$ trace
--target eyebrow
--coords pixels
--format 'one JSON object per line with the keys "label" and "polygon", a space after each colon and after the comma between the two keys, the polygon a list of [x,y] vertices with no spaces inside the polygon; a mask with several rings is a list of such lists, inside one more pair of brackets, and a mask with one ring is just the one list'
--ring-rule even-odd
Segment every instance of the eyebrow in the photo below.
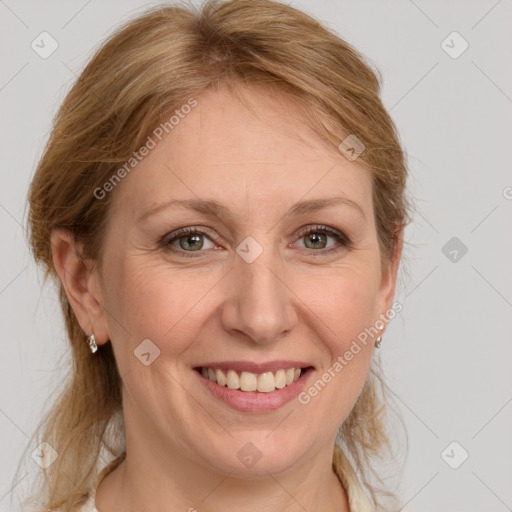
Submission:
{"label": "eyebrow", "polygon": [[[174,199],[145,210],[137,220],[136,223],[141,223],[157,213],[172,206],[179,206],[196,212],[209,217],[215,217],[229,220],[235,217],[226,206],[214,200],[189,199],[183,200]],[[348,198],[342,196],[300,201],[293,205],[290,209],[283,217],[312,213],[325,208],[338,205],[346,205],[356,210],[366,221],[366,216],[361,206],[354,201]]]}

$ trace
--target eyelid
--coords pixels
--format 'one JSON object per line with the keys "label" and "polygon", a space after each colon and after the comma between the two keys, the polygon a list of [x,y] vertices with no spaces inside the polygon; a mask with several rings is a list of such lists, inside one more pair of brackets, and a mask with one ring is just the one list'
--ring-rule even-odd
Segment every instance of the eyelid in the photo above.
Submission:
{"label": "eyelid", "polygon": [[301,228],[298,232],[299,237],[301,237],[312,232],[324,232],[334,237],[338,237],[346,242],[347,244],[351,242],[349,238],[342,232],[334,228],[325,225],[317,224],[308,225],[303,228]]}
{"label": "eyelid", "polygon": [[215,238],[215,236],[211,234],[210,229],[204,226],[188,226],[183,228],[179,228],[166,234],[162,239],[162,243],[168,243],[172,240],[176,239],[189,234],[194,234],[207,235],[212,238]]}

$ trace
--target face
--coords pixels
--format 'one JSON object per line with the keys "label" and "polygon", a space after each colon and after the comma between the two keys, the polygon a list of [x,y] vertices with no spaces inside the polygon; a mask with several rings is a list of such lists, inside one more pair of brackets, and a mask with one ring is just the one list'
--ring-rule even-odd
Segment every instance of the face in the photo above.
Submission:
{"label": "face", "polygon": [[[243,92],[251,110],[228,91],[209,91],[197,97],[198,104],[116,188],[105,237],[101,274],[97,275],[97,292],[103,307],[104,320],[123,382],[123,403],[126,426],[134,442],[149,445],[158,441],[160,449],[186,457],[205,467],[253,476],[283,471],[307,460],[327,446],[332,450],[336,433],[354,405],[366,379],[373,352],[373,340],[369,337],[349,361],[344,356],[356,339],[390,307],[395,277],[389,265],[382,265],[374,220],[371,173],[324,145],[304,121],[298,106],[288,97],[271,97],[260,90],[248,89]],[[208,380],[207,373],[222,381],[216,369],[228,380],[226,387]],[[241,460],[259,453],[262,457],[252,468]],[[320,379],[315,392],[309,390]]]}

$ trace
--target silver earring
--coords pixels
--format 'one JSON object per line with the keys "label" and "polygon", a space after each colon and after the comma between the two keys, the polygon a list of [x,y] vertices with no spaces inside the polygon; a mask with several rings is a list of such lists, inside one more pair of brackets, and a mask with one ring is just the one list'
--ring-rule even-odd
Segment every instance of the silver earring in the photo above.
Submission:
{"label": "silver earring", "polygon": [[[376,348],[380,348],[381,347],[382,335],[383,334],[379,334],[375,341],[375,346]],[[379,327],[379,330],[382,331],[383,329],[383,327]]]}
{"label": "silver earring", "polygon": [[88,338],[88,343],[90,347],[91,352],[94,353],[98,350],[98,346],[96,342],[94,334],[91,334]]}

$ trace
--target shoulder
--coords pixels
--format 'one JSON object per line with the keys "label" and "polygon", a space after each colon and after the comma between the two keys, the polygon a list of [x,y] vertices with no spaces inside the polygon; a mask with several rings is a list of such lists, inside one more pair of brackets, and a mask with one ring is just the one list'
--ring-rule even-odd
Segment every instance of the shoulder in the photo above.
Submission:
{"label": "shoulder", "polygon": [[[120,464],[124,459],[127,453],[123,452],[123,453],[107,464],[95,477],[89,489],[85,494],[80,504],[79,504],[74,507],[72,512],[99,512],[95,505],[96,494],[96,490],[102,480]],[[47,512],[65,512],[60,508],[58,509],[48,509]]]}

